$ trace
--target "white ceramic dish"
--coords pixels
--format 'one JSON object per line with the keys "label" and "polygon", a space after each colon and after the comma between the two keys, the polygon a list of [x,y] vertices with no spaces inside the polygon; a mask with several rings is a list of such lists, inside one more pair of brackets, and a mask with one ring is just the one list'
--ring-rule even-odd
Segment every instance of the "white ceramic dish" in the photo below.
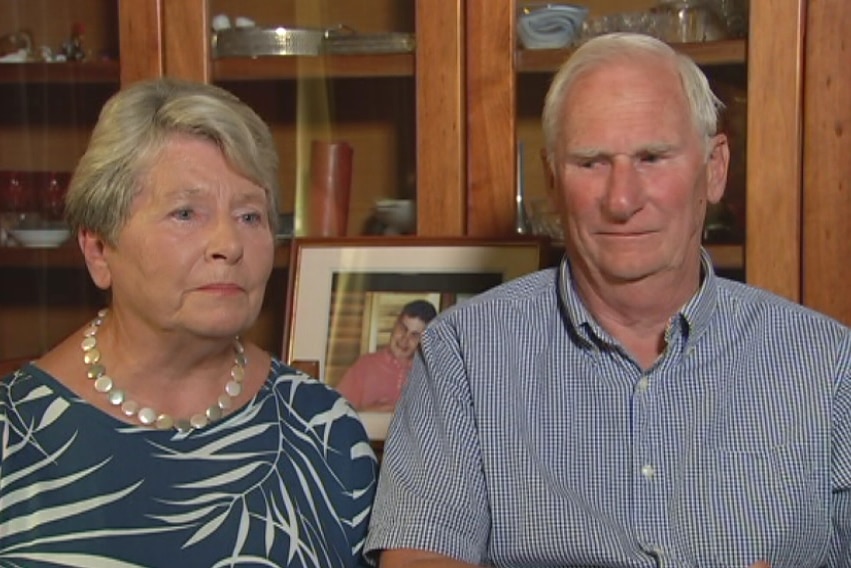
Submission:
{"label": "white ceramic dish", "polygon": [[416,226],[416,206],[414,200],[404,199],[384,199],[376,202],[374,209],[376,217],[397,233],[405,234],[415,232]]}
{"label": "white ceramic dish", "polygon": [[49,248],[59,246],[68,240],[71,232],[67,229],[11,229],[9,232],[12,238],[23,246],[34,248]]}

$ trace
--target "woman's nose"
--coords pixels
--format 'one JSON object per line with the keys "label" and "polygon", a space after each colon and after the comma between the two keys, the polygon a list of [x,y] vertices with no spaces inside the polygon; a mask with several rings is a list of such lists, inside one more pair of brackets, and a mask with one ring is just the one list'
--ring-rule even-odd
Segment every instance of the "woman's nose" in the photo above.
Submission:
{"label": "woman's nose", "polygon": [[243,245],[238,228],[236,220],[229,216],[226,218],[217,217],[210,231],[207,253],[209,258],[224,260],[230,263],[236,262],[242,257],[243,251]]}

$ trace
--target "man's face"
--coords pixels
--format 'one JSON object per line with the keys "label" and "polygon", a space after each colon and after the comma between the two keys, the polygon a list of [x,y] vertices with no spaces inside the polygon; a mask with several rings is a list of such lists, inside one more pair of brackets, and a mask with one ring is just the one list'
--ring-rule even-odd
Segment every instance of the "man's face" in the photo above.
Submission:
{"label": "man's face", "polygon": [[567,111],[562,118],[563,129],[557,144],[554,163],[555,198],[561,210],[567,246],[582,278],[613,284],[638,281],[666,271],[684,273],[696,266],[707,203],[716,203],[723,195],[729,153],[724,135],[717,135],[710,140],[708,161],[704,140],[693,123],[679,78],[671,64],[658,59],[646,58],[616,64],[590,71],[577,80],[565,101]]}
{"label": "man's face", "polygon": [[398,359],[412,359],[420,341],[421,335],[427,324],[422,320],[416,317],[411,317],[403,314],[397,320],[391,334],[389,345],[390,350],[394,357]]}

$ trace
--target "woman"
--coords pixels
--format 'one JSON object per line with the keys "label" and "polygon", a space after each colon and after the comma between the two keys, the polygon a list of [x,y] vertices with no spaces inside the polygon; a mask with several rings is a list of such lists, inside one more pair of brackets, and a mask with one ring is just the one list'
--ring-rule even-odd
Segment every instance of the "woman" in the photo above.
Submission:
{"label": "woman", "polygon": [[95,285],[111,293],[110,307],[45,355],[0,382],[0,419],[3,428],[0,461],[0,564],[76,566],[354,566],[358,566],[376,478],[376,462],[363,428],[350,406],[328,386],[304,376],[240,337],[256,320],[272,268],[278,182],[277,155],[269,129],[256,114],[229,93],[213,86],[164,80],[139,83],[115,95],[104,108],[67,194],[67,216]]}

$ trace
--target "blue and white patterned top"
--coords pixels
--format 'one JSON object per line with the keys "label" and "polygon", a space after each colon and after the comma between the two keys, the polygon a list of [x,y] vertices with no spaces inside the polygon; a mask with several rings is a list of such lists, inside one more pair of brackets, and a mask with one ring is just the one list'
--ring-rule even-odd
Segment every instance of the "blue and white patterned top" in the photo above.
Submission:
{"label": "blue and white patterned top", "polygon": [[698,294],[670,321],[665,352],[646,372],[592,319],[573,290],[567,263],[505,284],[442,314],[429,326],[389,432],[366,550],[419,547],[470,562],[507,567],[745,567],[763,558],[774,568],[851,567],[851,330],[839,323],[763,291],[715,276],[704,252],[704,279]]}
{"label": "blue and white patterned top", "polygon": [[125,424],[86,403],[45,372],[30,364],[0,382],[0,428],[3,432],[0,459],[0,566],[72,566],[89,568],[259,566],[350,567],[362,564],[362,548],[375,487],[376,461],[363,428],[350,406],[330,388],[274,360],[266,383],[248,405],[208,427],[186,435]]}

